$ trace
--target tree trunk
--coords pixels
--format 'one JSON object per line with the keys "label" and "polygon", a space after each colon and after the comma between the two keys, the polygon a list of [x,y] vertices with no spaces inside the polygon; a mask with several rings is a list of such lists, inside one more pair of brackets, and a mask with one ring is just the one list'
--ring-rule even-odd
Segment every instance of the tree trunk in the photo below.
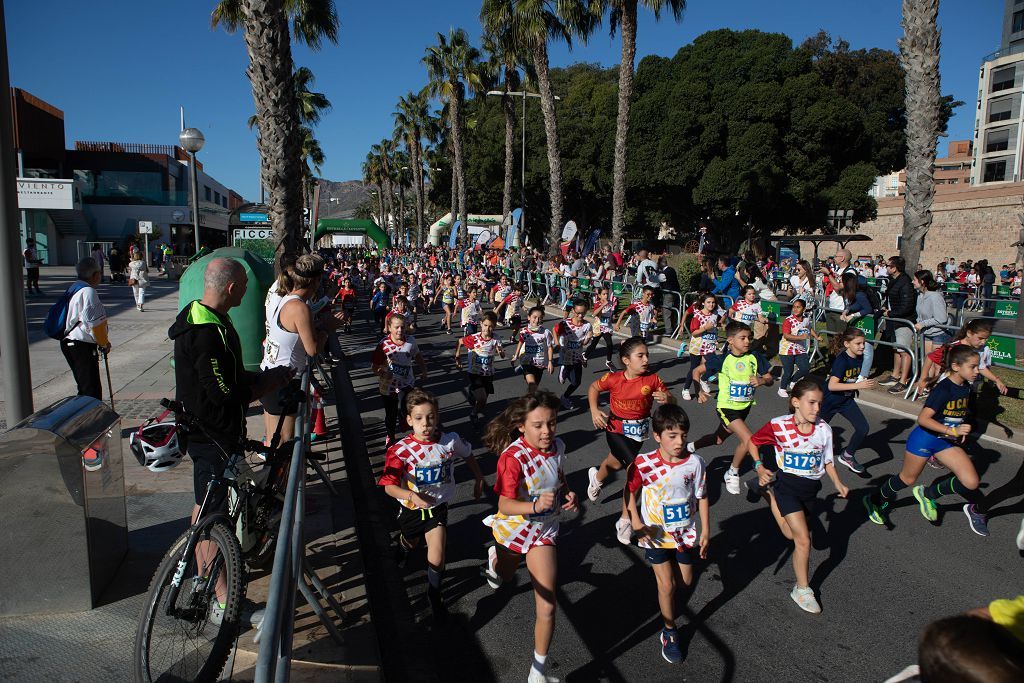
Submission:
{"label": "tree trunk", "polygon": [[[453,160],[452,171],[452,182],[450,208],[450,214],[449,236],[450,234],[451,227],[457,219],[458,180],[455,165]],[[450,237],[446,237],[444,241],[445,244],[449,243]]]}
{"label": "tree trunk", "polygon": [[545,128],[549,169],[549,187],[551,210],[551,222],[548,235],[549,241],[548,251],[552,255],[560,253],[560,241],[563,213],[562,178],[557,123],[554,97],[551,88],[546,42],[542,41],[533,50],[533,57],[540,93],[540,99]]}
{"label": "tree trunk", "polygon": [[468,244],[468,224],[466,214],[466,196],[463,152],[461,130],[461,110],[462,106],[461,97],[457,92],[449,104],[451,136],[453,146],[455,174],[457,181],[458,218],[462,220],[459,230],[459,244],[464,246]]}
{"label": "tree trunk", "polygon": [[613,173],[613,192],[611,238],[613,244],[617,244],[623,235],[626,200],[626,164],[630,103],[632,94],[636,46],[636,36],[637,0],[627,0],[623,5],[620,20],[620,31],[622,46],[618,86],[618,109],[615,142]]}
{"label": "tree trunk", "polygon": [[403,180],[399,177],[399,208],[397,226],[398,231],[399,243],[404,245],[406,240],[405,219],[405,209],[404,186]]}
{"label": "tree trunk", "polygon": [[[512,210],[512,199],[514,168],[515,140],[515,106],[512,98],[507,94],[501,98],[505,121],[505,155],[504,178],[502,211],[503,220],[507,220]],[[507,93],[510,88],[510,84],[506,78],[505,87]],[[507,245],[508,249],[512,245]]]}
{"label": "tree trunk", "polygon": [[378,213],[379,226],[387,233],[387,227],[385,221],[384,188],[383,190],[383,183],[379,182],[376,185],[377,189]]}
{"label": "tree trunk", "polygon": [[905,76],[906,137],[907,141],[906,194],[904,207],[901,252],[909,272],[914,272],[920,257],[921,242],[931,226],[934,191],[933,172],[940,117],[939,34],[937,24],[938,0],[902,0],[904,37],[899,42],[901,63]]}
{"label": "tree trunk", "polygon": [[303,177],[297,103],[295,97],[289,28],[282,0],[242,0],[244,35],[250,63],[247,72],[252,88],[258,128],[257,144],[261,157],[261,178],[268,195],[267,202],[277,245],[276,256],[300,253],[302,239]]}
{"label": "tree trunk", "polygon": [[424,216],[422,174],[423,174],[420,146],[420,132],[418,127],[414,127],[412,131],[414,138],[411,150],[413,170],[413,178],[415,202],[416,226],[416,247],[423,247]]}

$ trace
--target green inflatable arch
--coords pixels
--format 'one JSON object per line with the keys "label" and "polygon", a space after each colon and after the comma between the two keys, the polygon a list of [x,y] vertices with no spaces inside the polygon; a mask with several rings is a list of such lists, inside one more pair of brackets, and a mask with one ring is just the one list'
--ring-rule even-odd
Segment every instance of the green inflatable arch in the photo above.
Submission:
{"label": "green inflatable arch", "polygon": [[387,235],[373,220],[361,219],[319,219],[314,237],[314,242],[318,242],[321,237],[335,233],[362,233],[374,241],[381,250],[390,246],[390,241]]}

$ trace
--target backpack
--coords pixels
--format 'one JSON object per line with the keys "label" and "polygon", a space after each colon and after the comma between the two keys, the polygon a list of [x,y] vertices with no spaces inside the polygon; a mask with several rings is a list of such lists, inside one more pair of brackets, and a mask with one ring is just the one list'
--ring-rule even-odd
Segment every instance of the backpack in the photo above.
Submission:
{"label": "backpack", "polygon": [[861,291],[865,294],[871,305],[873,314],[877,316],[881,313],[882,309],[881,300],[879,293],[876,289],[863,284],[858,281],[858,290]]}
{"label": "backpack", "polygon": [[[70,301],[76,293],[87,286],[84,282],[76,282],[68,288],[62,296],[51,306],[43,323],[44,332],[51,338],[59,341],[64,339],[71,330],[66,330],[67,314]],[[72,330],[81,322],[77,321]]]}

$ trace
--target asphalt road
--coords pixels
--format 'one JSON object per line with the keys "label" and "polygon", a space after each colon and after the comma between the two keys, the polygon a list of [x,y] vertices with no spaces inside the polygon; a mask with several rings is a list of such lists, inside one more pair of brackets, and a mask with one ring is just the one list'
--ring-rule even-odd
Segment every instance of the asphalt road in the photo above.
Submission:
{"label": "asphalt road", "polygon": [[[727,493],[721,480],[736,442],[706,450],[712,532],[708,560],[696,562],[693,590],[678,596],[684,663],[671,666],[660,657],[660,623],[654,577],[639,548],[622,546],[614,538],[614,521],[618,518],[622,476],[606,484],[601,498],[578,514],[564,514],[559,539],[558,614],[548,673],[565,681],[881,681],[915,661],[917,634],[932,620],[1019,593],[1024,585],[1024,560],[1013,542],[1024,510],[1024,469],[1020,451],[999,452],[976,444],[970,448],[989,494],[1000,489],[990,520],[989,539],[971,533],[959,501],[949,496],[935,525],[923,520],[908,490],[891,513],[892,529],[869,524],[860,501],[870,487],[899,469],[911,419],[864,406],[873,430],[859,456],[869,471],[860,477],[841,467],[840,475],[851,490],[848,501],[836,497],[827,478],[812,521],[811,581],[824,611],[819,615],[805,614],[788,596],[794,582],[790,544],[782,537],[767,507]],[[395,633],[382,633],[382,652],[396,672],[412,680],[525,681],[532,655],[533,595],[525,565],[514,584],[493,592],[479,575],[491,532],[480,521],[496,509],[496,495],[473,502],[471,473],[463,466],[457,468],[458,497],[449,514],[448,566],[444,591],[453,617],[446,626],[433,625],[425,595],[425,567],[422,552],[400,571],[381,549],[383,571],[393,573],[390,591],[406,591],[381,597],[399,617]],[[422,317],[418,338],[431,374],[425,387],[440,396],[443,426],[470,440],[491,485],[497,456],[486,451],[468,419],[464,379],[451,362],[456,336],[443,334],[436,315]],[[602,359],[589,363],[577,410],[562,413],[557,432],[567,445],[566,473],[570,487],[586,500],[586,471],[606,455],[605,437],[592,427],[583,395],[604,369]],[[368,369],[369,354],[379,338],[361,321],[353,334],[340,337],[349,356],[371,462],[377,475],[383,460],[383,407]],[[524,380],[503,361],[487,417],[524,391]],[[686,365],[672,352],[653,347],[651,364],[676,394]],[[759,390],[749,423],[755,429],[787,409],[773,387]],[[684,403],[696,438],[717,426],[713,404]],[[394,535],[397,505],[378,490],[376,502],[388,513],[379,520]],[[851,430],[839,417],[832,424],[840,443]],[[541,386],[561,392],[556,377],[546,376]],[[924,483],[941,473],[926,468]]]}

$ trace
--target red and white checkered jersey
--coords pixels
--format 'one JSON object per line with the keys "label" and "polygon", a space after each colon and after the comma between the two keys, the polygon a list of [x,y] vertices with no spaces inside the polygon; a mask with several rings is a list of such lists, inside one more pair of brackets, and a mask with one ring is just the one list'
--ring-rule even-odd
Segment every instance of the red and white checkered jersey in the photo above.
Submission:
{"label": "red and white checkered jersey", "polygon": [[717,324],[719,317],[716,313],[707,314],[699,310],[694,312],[689,325],[692,336],[688,346],[688,352],[692,355],[708,355],[716,352],[718,343],[717,329],[714,327],[697,336],[694,332],[710,322]]}
{"label": "red and white checkered jersey", "polygon": [[634,301],[626,310],[627,314],[635,313],[639,317],[641,335],[652,327],[655,310],[654,304],[650,303],[645,304],[641,301]]}
{"label": "red and white checkered jersey", "polygon": [[[810,325],[810,320],[805,316],[798,317],[791,315],[784,320],[782,328],[782,334],[787,334],[799,336],[808,334]],[[784,336],[780,341],[779,355],[798,355],[808,353],[808,345],[807,341],[799,342],[787,340]]]}
{"label": "red and white checkered jersey", "polygon": [[733,319],[750,326],[757,321],[759,315],[764,315],[763,310],[760,302],[749,302],[744,299],[740,299],[733,304],[730,308]]}
{"label": "red and white checkered jersey", "polygon": [[524,307],[524,297],[522,293],[513,291],[502,299],[499,305],[505,305],[505,318],[508,322],[512,317],[521,315]]}
{"label": "red and white checkered jersey", "polygon": [[414,360],[420,353],[414,337],[406,337],[403,343],[396,343],[388,335],[377,346],[372,357],[372,364],[376,366],[387,366],[390,378],[381,378],[380,388],[381,394],[398,394],[403,390],[414,386]]}
{"label": "red and white checkered jersey", "polygon": [[568,366],[582,363],[582,357],[585,345],[592,339],[592,324],[585,320],[577,326],[570,318],[557,323],[555,328],[558,342],[561,352],[561,359],[563,366]]}
{"label": "red and white checkered jersey", "polygon": [[481,334],[477,333],[462,338],[461,343],[467,352],[467,371],[472,374],[491,377],[494,373],[494,359],[503,349],[502,343],[495,337],[486,340],[482,338]]}
{"label": "red and white checkered jersey", "polygon": [[540,494],[548,491],[557,492],[553,509],[536,514],[507,516],[499,512],[484,519],[484,524],[491,527],[495,541],[513,552],[525,554],[531,547],[555,544],[559,528],[559,515],[563,501],[557,493],[564,488],[565,482],[562,465],[565,449],[564,443],[559,439],[555,439],[553,452],[544,453],[529,445],[523,438],[519,438],[507,447],[498,458],[495,490],[499,495],[525,502],[536,501]]}
{"label": "red and white checkered jersey", "polygon": [[653,534],[641,538],[638,543],[643,548],[692,548],[696,541],[697,501],[706,497],[705,484],[706,464],[698,454],[692,454],[677,463],[669,463],[662,459],[659,449],[637,456],[628,469],[627,484],[630,492],[642,491],[638,503],[638,510],[645,525],[653,530]]}
{"label": "red and white checkered jersey", "polygon": [[775,448],[777,466],[784,472],[811,479],[820,479],[825,473],[825,466],[833,462],[833,439],[831,427],[821,419],[817,421],[810,434],[805,434],[798,430],[794,414],[774,418],[753,435],[752,442],[758,446],[771,445]]}
{"label": "red and white checkered jersey", "polygon": [[463,327],[469,324],[475,325],[479,325],[482,312],[481,304],[477,301],[471,301],[465,300],[461,309],[461,323]]}
{"label": "red and white checkered jersey", "polygon": [[608,302],[602,304],[595,298],[593,307],[594,315],[598,318],[599,324],[599,334],[612,333],[614,324],[613,320],[618,301],[615,297],[611,297]]}
{"label": "red and white checkered jersey", "polygon": [[498,283],[491,288],[491,299],[499,302],[505,299],[512,290],[511,285]]}
{"label": "red and white checkered jersey", "polygon": [[554,337],[549,329],[542,327],[535,330],[528,327],[520,331],[519,339],[523,346],[522,363],[542,368],[547,366],[548,362],[547,349],[554,346]]}
{"label": "red and white checkered jersey", "polygon": [[[470,456],[472,451],[470,445],[455,433],[443,433],[437,442],[423,442],[409,435],[391,445],[387,452],[382,476],[378,482],[380,486],[395,485],[429,496],[433,501],[432,508],[448,502],[453,498],[456,486],[452,472],[455,458],[464,459]],[[399,500],[401,505],[410,509],[416,509],[411,501]]]}

